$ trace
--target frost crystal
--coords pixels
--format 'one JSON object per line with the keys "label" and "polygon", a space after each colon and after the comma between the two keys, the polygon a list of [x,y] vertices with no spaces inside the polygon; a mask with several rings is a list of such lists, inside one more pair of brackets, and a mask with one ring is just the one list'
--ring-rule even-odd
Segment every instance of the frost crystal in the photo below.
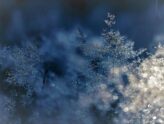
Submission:
{"label": "frost crystal", "polygon": [[164,93],[164,81],[163,77],[164,73],[164,58],[163,53],[164,49],[163,46],[158,46],[157,49],[156,53],[145,60],[144,60],[140,66],[138,76],[139,74],[140,79],[132,78],[131,77],[131,82],[126,91],[124,94],[129,100],[129,102],[127,101],[121,103],[121,107],[124,111],[125,112],[119,114],[121,119],[125,120],[125,123],[133,123],[137,121],[140,124],[157,124],[155,123],[162,124],[164,121]]}
{"label": "frost crystal", "polygon": [[0,106],[0,123],[7,124],[11,124],[11,119],[13,124],[38,124],[74,124],[106,124],[110,123],[115,124],[164,124],[164,47],[161,45],[158,46],[155,54],[143,59],[142,56],[146,49],[134,50],[134,42],[121,35],[119,31],[115,31],[113,27],[115,23],[115,16],[108,13],[106,21],[107,27],[103,32],[101,37],[88,38],[79,30],[77,39],[74,32],[60,32],[54,35],[48,37],[43,37],[38,47],[31,43],[27,42],[21,46],[0,47],[0,78],[2,82],[0,84]]}

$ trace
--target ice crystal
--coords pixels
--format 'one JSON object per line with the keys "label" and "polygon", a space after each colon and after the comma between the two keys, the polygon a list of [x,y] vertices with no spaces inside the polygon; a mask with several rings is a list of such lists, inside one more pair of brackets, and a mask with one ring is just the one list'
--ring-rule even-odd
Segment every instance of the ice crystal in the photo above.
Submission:
{"label": "ice crystal", "polygon": [[11,117],[10,114],[14,114],[13,111],[7,111],[12,108],[16,114],[16,116],[20,116],[16,123],[21,123],[34,124],[38,123],[45,124],[63,124],[67,123],[86,124],[104,124],[108,123],[125,124],[149,124],[164,123],[164,101],[163,97],[164,87],[163,89],[164,81],[163,77],[164,75],[164,47],[159,45],[155,54],[150,55],[148,58],[144,59],[141,57],[145,50],[146,49],[134,50],[134,42],[121,35],[119,31],[115,31],[113,27],[115,23],[115,15],[108,14],[105,22],[107,26],[101,37],[88,38],[79,30],[79,36],[77,39],[74,32],[61,32],[47,38],[43,36],[41,44],[37,47],[35,45],[28,42],[21,46],[0,47],[0,71],[4,77],[0,76],[3,80],[2,84],[2,92],[13,99],[16,106],[7,106],[11,103],[7,96],[0,96],[0,104],[2,107],[0,113],[5,113],[5,116],[0,117],[0,121],[6,124],[10,124],[7,119]]}
{"label": "ice crystal", "polygon": [[150,57],[143,61],[141,65],[140,66],[139,73],[138,73],[140,78],[138,80],[135,76],[131,78],[131,82],[130,84],[124,93],[124,97],[125,96],[130,100],[124,101],[120,104],[120,106],[123,111],[121,115],[121,112],[119,118],[125,120],[122,122],[127,123],[135,123],[135,122],[140,124],[155,124],[157,123],[162,124],[164,120],[164,100],[163,96],[164,88],[163,89],[164,83],[164,78],[163,80],[164,70],[163,72],[164,62],[163,53],[164,49],[162,46],[158,46],[155,55],[151,55]]}

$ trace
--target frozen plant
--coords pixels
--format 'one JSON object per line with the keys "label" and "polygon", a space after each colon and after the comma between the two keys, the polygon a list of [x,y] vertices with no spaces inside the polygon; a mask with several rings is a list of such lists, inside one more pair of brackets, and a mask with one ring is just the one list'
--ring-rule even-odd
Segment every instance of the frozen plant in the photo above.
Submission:
{"label": "frozen plant", "polygon": [[145,49],[135,50],[134,49],[134,42],[133,42],[129,40],[125,37],[120,34],[119,31],[115,31],[112,27],[115,23],[114,15],[107,14],[109,15],[105,21],[107,25],[107,29],[105,29],[102,35],[102,40],[89,42],[90,41],[81,40],[84,41],[81,46],[84,55],[87,59],[89,64],[89,66],[91,73],[85,72],[89,77],[90,84],[87,93],[82,93],[80,94],[80,98],[79,100],[81,105],[89,108],[93,106],[98,110],[98,113],[104,113],[108,116],[103,116],[106,120],[109,115],[110,119],[110,120],[112,124],[112,116],[117,116],[119,110],[122,109],[120,104],[123,104],[120,102],[126,102],[126,99],[128,102],[128,97],[126,93],[127,92],[128,87],[130,91],[134,89],[129,88],[129,75],[132,74],[136,74],[139,65],[142,61],[142,55],[145,51]]}
{"label": "frozen plant", "polygon": [[1,71],[6,74],[6,79],[3,81],[1,81],[6,83],[1,83],[4,88],[3,89],[8,88],[10,91],[13,97],[16,97],[21,96],[21,103],[24,104],[31,103],[32,101],[31,97],[35,94],[36,94],[40,93],[43,85],[43,80],[41,71],[42,71],[39,66],[41,66],[41,60],[37,49],[33,44],[29,43],[25,43],[23,47],[14,46],[12,47],[1,47],[0,52],[1,53],[0,58]]}
{"label": "frozen plant", "polygon": [[155,54],[150,56],[150,57],[143,61],[139,68],[139,72],[138,74],[140,78],[138,79],[135,77],[131,76],[131,82],[130,84],[124,93],[124,95],[129,100],[121,102],[120,106],[124,112],[120,112],[119,117],[121,118],[116,121],[118,124],[120,120],[124,120],[123,122],[126,124],[128,123],[147,124],[163,124],[164,122],[164,93],[164,65],[164,47],[160,45],[159,45]]}
{"label": "frozen plant", "polygon": [[[109,69],[112,73],[113,69],[118,67],[123,68],[127,68],[125,69],[131,68],[136,65],[136,64],[141,62],[141,58],[140,56],[144,53],[145,49],[135,50],[134,49],[134,42],[121,35],[119,31],[116,31],[112,28],[115,23],[115,16],[108,13],[107,19],[105,21],[106,25],[107,23],[107,28],[105,29],[104,30],[102,34],[103,41],[98,43],[95,42],[86,44],[86,47],[84,48],[84,52],[93,62],[94,60],[93,64],[94,68],[95,66],[100,67],[99,71],[102,73],[105,73],[106,76],[106,71],[109,72]],[[128,69],[131,70],[133,69]]]}
{"label": "frozen plant", "polygon": [[[88,41],[83,33],[79,31],[80,42],[76,42],[74,32],[61,32],[48,37],[41,37],[43,43],[39,49],[30,43],[26,43],[22,46],[6,47],[0,47],[0,63],[2,72],[7,73],[4,86],[10,86],[9,91],[13,94],[18,108],[16,110],[21,117],[21,112],[22,107],[25,114],[23,119],[21,118],[21,123],[33,124],[40,123],[56,124],[71,123],[81,124],[82,123],[86,124],[113,123],[120,123],[120,119],[125,124],[134,122],[143,123],[151,122],[153,123],[162,121],[163,110],[161,108],[163,99],[157,94],[162,94],[163,79],[161,79],[163,74],[156,65],[161,65],[162,67],[163,62],[161,54],[156,54],[147,59],[142,62],[142,57],[141,57],[145,50],[144,49],[134,50],[134,42],[121,35],[119,31],[114,31],[113,26],[115,23],[115,16],[110,14],[109,13],[105,22],[108,27],[104,30],[101,38],[92,38],[97,40]],[[30,107],[32,111],[28,111],[26,107]],[[163,47],[160,47],[159,53],[161,53]],[[147,66],[151,64],[151,69]],[[21,104],[25,105],[24,109]],[[151,93],[149,97],[147,96]]]}

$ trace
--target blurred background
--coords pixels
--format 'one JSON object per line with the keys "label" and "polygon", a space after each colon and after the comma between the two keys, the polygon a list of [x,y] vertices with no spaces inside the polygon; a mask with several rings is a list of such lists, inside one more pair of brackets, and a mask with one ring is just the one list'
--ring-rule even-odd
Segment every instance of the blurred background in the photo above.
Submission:
{"label": "blurred background", "polygon": [[141,1],[133,0],[34,0],[0,0],[0,39],[1,43],[17,42],[25,40],[31,39],[39,40],[42,35],[47,36],[53,33],[61,31],[69,32],[75,29],[81,28],[84,33],[89,37],[100,35],[104,27],[104,20],[108,12],[116,15],[117,19],[117,23],[115,27],[118,30],[124,35],[135,42],[135,48],[145,47],[149,47],[152,42],[157,39],[159,40],[163,40],[164,28],[164,0],[139,0]]}

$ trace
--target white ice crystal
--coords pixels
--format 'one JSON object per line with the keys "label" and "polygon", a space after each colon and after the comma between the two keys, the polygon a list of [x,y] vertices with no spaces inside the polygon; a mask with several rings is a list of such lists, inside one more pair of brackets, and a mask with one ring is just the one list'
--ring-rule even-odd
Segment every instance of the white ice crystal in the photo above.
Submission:
{"label": "white ice crystal", "polygon": [[[120,104],[120,106],[124,112],[119,115],[120,118],[124,118],[126,124],[127,123],[133,123],[137,120],[139,124],[157,124],[155,123],[163,124],[164,120],[164,70],[164,56],[163,51],[164,53],[164,47],[162,46],[158,46],[157,49],[156,53],[145,60],[144,60],[140,66],[138,74],[140,78],[139,79],[135,78],[136,77],[131,78],[131,82],[130,84],[124,93],[124,97],[125,96],[130,100],[124,101]],[[119,120],[115,119],[117,120],[116,122]]]}

